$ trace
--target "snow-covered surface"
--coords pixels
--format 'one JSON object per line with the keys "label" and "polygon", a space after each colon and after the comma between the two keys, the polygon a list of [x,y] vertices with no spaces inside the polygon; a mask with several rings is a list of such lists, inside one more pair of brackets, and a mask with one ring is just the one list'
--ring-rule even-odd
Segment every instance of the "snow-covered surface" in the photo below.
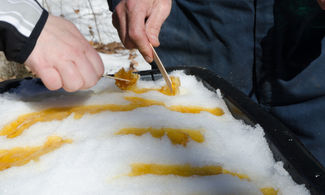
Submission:
{"label": "snow-covered surface", "polygon": [[[122,91],[115,86],[113,81],[109,79],[103,79],[92,89],[72,94],[65,93],[64,91],[48,92],[32,82],[26,81],[12,94],[5,94],[0,96],[0,128],[14,120],[20,115],[52,107],[77,105],[120,104],[129,104],[123,97],[128,96],[134,96],[161,101],[168,105],[197,105],[207,107],[221,107],[226,113],[222,116],[216,116],[204,111],[198,114],[182,113],[171,111],[161,106],[152,106],[125,112],[113,112],[107,111],[96,114],[87,114],[77,121],[72,115],[62,121],[42,122],[33,125],[16,138],[10,139],[0,136],[0,150],[21,146],[35,146],[42,145],[48,136],[55,135],[71,139],[73,143],[64,145],[60,148],[43,156],[36,162],[32,161],[23,166],[12,167],[0,172],[0,194],[12,195],[27,194],[75,195],[100,194],[242,194],[248,195],[261,194],[260,189],[264,187],[272,187],[279,190],[279,194],[290,195],[303,195],[309,193],[303,185],[296,185],[284,169],[281,162],[275,162],[265,139],[263,129],[259,126],[251,127],[232,117],[220,95],[207,89],[192,76],[187,76],[180,72],[174,72],[173,75],[181,76],[181,94],[174,97],[164,95],[156,91],[151,91],[140,95],[129,91]],[[210,176],[201,176],[183,177],[172,175],[165,176],[147,175],[132,177],[127,176],[131,169],[129,165],[133,163],[184,164],[190,164],[194,166],[219,165],[230,171],[248,175],[251,181],[225,174]],[[141,136],[127,135],[114,135],[120,128],[132,127],[145,128],[149,127],[158,128],[162,127],[177,128],[198,129],[203,133],[205,140],[202,144],[191,140],[186,147],[175,145],[165,136],[160,139],[153,138],[149,133]],[[163,80],[155,81],[142,81],[138,82],[138,87],[158,87],[164,84]]]}
{"label": "snow-covered surface", "polygon": [[[128,59],[129,55],[129,51],[127,50],[123,51],[119,51],[121,52],[117,54],[107,54],[99,53],[104,63],[105,67],[105,73],[108,74],[112,74],[116,72],[121,68],[124,67],[122,68],[128,69],[130,65],[130,60]],[[138,61],[138,66],[134,67],[139,71],[145,70],[149,70],[152,68],[151,67],[144,59],[138,51],[137,52],[137,57],[134,59],[137,63]]]}
{"label": "snow-covered surface", "polygon": [[[85,37],[88,41],[95,41],[103,43],[120,42],[117,31],[112,24],[112,14],[109,10],[107,0],[38,0],[39,3],[52,14],[57,16],[61,16],[75,24],[80,31]],[[128,58],[129,56],[129,52],[123,51],[118,54],[114,54],[110,55],[106,54],[100,54],[104,63],[106,73],[114,73],[122,67],[129,67],[130,61]],[[134,59],[140,64],[136,68],[139,70],[148,70],[152,67],[147,63],[145,61],[138,51],[137,52],[138,56]]]}
{"label": "snow-covered surface", "polygon": [[[112,24],[112,14],[109,10],[107,0],[38,0],[39,3],[52,14],[57,16],[61,16],[75,24],[85,37],[89,40],[106,43],[115,42],[113,41],[119,42],[119,38],[117,32]],[[95,18],[96,17],[97,24],[96,26]],[[90,2],[91,4],[93,9],[91,9]],[[93,33],[89,32],[93,30]]]}

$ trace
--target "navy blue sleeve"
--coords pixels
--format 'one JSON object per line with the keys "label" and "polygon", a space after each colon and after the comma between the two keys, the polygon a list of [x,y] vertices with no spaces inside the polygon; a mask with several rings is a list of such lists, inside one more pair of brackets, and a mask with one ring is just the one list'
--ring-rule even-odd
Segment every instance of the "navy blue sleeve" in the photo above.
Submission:
{"label": "navy blue sleeve", "polygon": [[116,6],[120,1],[121,0],[108,0],[108,3],[110,11],[112,11],[113,12]]}

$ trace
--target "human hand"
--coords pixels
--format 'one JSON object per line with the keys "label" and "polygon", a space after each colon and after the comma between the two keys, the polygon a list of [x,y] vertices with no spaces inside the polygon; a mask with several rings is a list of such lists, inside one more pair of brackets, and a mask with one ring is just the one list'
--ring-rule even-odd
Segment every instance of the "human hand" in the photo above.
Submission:
{"label": "human hand", "polygon": [[320,6],[324,11],[325,9],[325,0],[317,0]]}
{"label": "human hand", "polygon": [[153,58],[153,54],[150,45],[151,43],[154,47],[158,47],[160,44],[158,38],[160,31],[162,25],[168,16],[171,10],[171,6],[172,0],[122,0],[115,8],[112,19],[114,27],[118,30],[119,37],[126,48],[130,49],[137,48],[143,56],[148,63],[152,62]]}
{"label": "human hand", "polygon": [[52,90],[56,90],[63,87],[66,91],[71,92],[81,89],[85,89],[94,86],[102,75],[104,71],[103,63],[97,52],[92,47],[84,37],[80,33],[76,27],[70,22],[62,18],[49,15],[46,23],[42,31],[32,52],[24,64],[33,71],[43,82],[48,89]]}

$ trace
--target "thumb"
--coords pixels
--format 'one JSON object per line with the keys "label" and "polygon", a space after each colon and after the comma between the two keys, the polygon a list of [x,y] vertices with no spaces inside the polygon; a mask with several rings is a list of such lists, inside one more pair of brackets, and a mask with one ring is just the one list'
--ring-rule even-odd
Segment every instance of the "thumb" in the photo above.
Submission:
{"label": "thumb", "polygon": [[158,39],[161,28],[162,25],[167,18],[170,12],[171,8],[171,3],[167,1],[167,3],[165,0],[165,4],[158,5],[158,6],[152,9],[151,13],[148,18],[146,22],[146,33],[148,38],[150,42],[154,47],[158,47],[160,44],[159,39]]}

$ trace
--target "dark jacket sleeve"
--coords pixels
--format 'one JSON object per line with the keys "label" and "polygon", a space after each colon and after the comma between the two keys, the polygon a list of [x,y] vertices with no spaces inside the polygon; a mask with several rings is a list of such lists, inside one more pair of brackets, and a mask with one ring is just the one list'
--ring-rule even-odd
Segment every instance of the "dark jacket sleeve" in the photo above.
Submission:
{"label": "dark jacket sleeve", "polygon": [[41,7],[36,1],[23,1],[15,2],[4,0],[6,1],[2,1],[0,9],[0,51],[4,52],[7,59],[11,61],[15,61],[19,63],[24,63],[34,48],[38,38],[45,24],[48,17],[48,12]]}
{"label": "dark jacket sleeve", "polygon": [[113,12],[116,6],[121,0],[108,0],[108,3],[110,11],[112,11]]}

